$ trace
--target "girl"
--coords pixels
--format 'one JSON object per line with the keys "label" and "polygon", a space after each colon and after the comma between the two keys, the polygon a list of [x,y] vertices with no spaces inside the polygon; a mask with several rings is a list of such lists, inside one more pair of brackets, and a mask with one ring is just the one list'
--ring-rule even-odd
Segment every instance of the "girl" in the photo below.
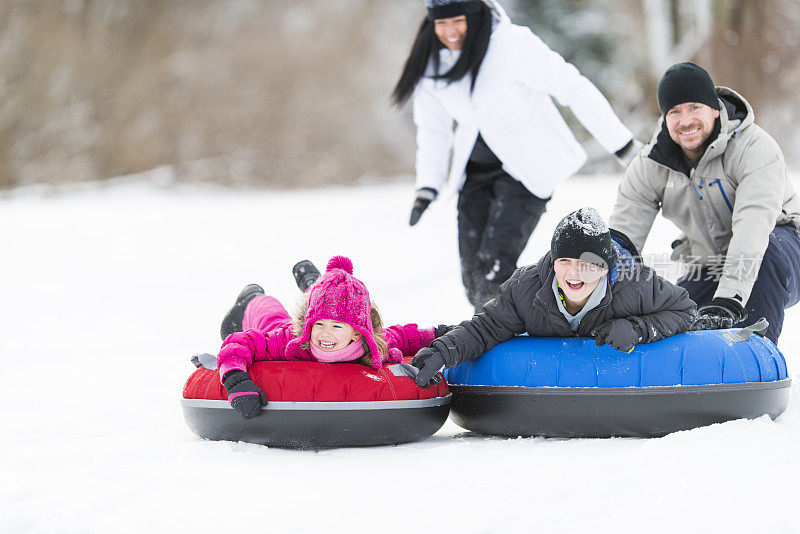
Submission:
{"label": "girl", "polygon": [[685,290],[663,279],[641,263],[636,249],[624,234],[608,229],[594,208],[585,208],[567,215],[557,226],[551,241],[551,250],[535,265],[520,268],[500,288],[497,296],[485,305],[482,312],[435,340],[429,348],[421,348],[412,363],[420,369],[416,379],[418,385],[425,386],[435,384],[438,371],[478,357],[498,344],[520,334],[557,337],[592,336],[598,346],[608,344],[624,353],[632,351],[635,344],[651,342],[688,330],[696,315],[696,306]]}
{"label": "girl", "polygon": [[627,163],[641,145],[620,121],[597,88],[527,28],[514,25],[495,0],[427,0],[428,17],[423,21],[392,97],[398,107],[413,96],[413,113],[417,131],[416,178],[417,195],[409,222],[413,227],[449,179],[452,190],[460,190],[458,201],[458,235],[463,283],[469,300],[478,311],[515,269],[517,261],[558,183],[576,172],[587,159],[550,97],[568,107],[603,147]]}
{"label": "girl", "polygon": [[[379,313],[370,300],[369,294],[363,282],[353,276],[353,264],[347,257],[337,256],[328,261],[327,270],[305,291],[305,301],[293,324],[284,307],[273,297],[266,295],[258,285],[249,285],[240,294],[234,306],[223,321],[223,330],[240,322],[243,331],[230,333],[225,338],[217,358],[217,367],[232,407],[246,419],[256,416],[267,403],[264,393],[252,380],[247,371],[254,361],[273,360],[292,360],[357,363],[379,369],[384,362],[395,363],[401,362],[404,355],[411,355],[430,343],[438,333],[443,334],[448,327],[420,328],[415,324],[400,325],[384,328]],[[295,276],[299,284],[298,267],[307,264],[318,274],[310,262],[302,262],[295,267]]]}

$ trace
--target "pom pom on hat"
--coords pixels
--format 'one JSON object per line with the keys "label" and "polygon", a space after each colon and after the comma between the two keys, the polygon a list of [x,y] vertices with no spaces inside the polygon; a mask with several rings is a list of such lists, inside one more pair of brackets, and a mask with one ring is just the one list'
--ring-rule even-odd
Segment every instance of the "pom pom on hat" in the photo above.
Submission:
{"label": "pom pom on hat", "polygon": [[352,261],[348,258],[344,256],[334,256],[327,262],[326,272],[335,269],[341,269],[351,275],[353,274],[353,266]]}

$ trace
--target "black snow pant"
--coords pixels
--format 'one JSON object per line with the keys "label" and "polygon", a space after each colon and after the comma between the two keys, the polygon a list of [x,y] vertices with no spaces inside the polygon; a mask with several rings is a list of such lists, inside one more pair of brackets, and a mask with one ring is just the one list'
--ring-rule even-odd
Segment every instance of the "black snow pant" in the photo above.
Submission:
{"label": "black snow pant", "polygon": [[521,183],[514,179],[503,170],[499,162],[486,164],[469,161],[466,170],[467,178],[458,198],[458,238],[463,282],[469,302],[474,306],[476,313],[482,310],[483,305],[494,296],[499,286],[511,276],[517,267],[517,262],[541,216],[545,211],[548,200],[535,196]]}
{"label": "black snow pant", "polygon": [[[751,325],[764,316],[769,321],[769,327],[765,336],[776,344],[781,332],[784,319],[784,310],[800,301],[800,230],[791,225],[776,226],[769,238],[769,243],[764,255],[752,292],[745,306],[748,316],[739,326]],[[700,306],[710,303],[717,289],[718,281],[710,269],[704,268],[699,272],[689,273],[678,280],[677,285],[686,289],[690,298]]]}

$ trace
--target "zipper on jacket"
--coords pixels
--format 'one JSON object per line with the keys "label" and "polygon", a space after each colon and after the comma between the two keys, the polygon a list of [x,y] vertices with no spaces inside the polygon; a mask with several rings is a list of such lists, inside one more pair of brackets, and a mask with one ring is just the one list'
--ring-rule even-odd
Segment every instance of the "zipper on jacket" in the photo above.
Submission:
{"label": "zipper on jacket", "polygon": [[567,320],[560,311],[556,312],[549,309],[541,299],[538,296],[534,298],[534,305],[540,308],[541,312],[546,315],[549,315],[556,319],[561,323],[566,326],[567,330],[571,332],[576,338],[577,336],[576,332],[572,332],[572,331]]}
{"label": "zipper on jacket", "polygon": [[706,237],[707,243],[711,245],[714,253],[719,253],[719,252],[714,244],[714,241],[711,235],[701,202],[702,202],[703,198],[698,191],[692,181],[692,177],[696,169],[692,169],[690,177],[687,177],[681,173],[680,174],[686,178],[694,191],[696,195],[697,201],[695,201],[695,212],[702,221],[703,224],[701,225],[703,233]]}
{"label": "zipper on jacket", "polygon": [[733,212],[733,207],[724,191],[721,183],[721,179],[717,178],[717,179],[713,181],[709,184],[710,186],[717,185],[724,200],[731,213]]}
{"label": "zipper on jacket", "polygon": [[601,325],[598,325],[592,328],[589,328],[582,333],[582,327],[590,323],[587,319],[591,318],[594,322],[604,309],[610,306],[613,299],[613,294],[612,289],[613,285],[609,282],[607,288],[608,299],[605,303],[601,302],[598,306],[589,311],[583,318],[579,324],[578,328],[575,332],[576,337],[595,337],[590,333]]}
{"label": "zipper on jacket", "polygon": [[[692,168],[689,172],[689,176],[687,177],[690,185],[694,191],[698,199],[701,200],[703,199],[702,195],[699,193],[698,189],[694,184],[693,179],[696,169],[697,168]],[[702,188],[702,177],[700,187]]]}

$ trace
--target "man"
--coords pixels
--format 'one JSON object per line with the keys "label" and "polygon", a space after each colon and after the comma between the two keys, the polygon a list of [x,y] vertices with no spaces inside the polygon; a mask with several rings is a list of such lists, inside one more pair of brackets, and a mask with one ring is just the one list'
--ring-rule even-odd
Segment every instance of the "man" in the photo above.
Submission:
{"label": "man", "polygon": [[800,201],[790,181],[781,151],[773,139],[754,122],[753,109],[741,95],[726,87],[715,87],[709,74],[697,64],[686,62],[674,65],[667,70],[658,85],[658,103],[663,116],[652,139],[627,168],[619,188],[610,226],[628,235],[641,251],[658,210],[684,233],[672,243],[672,260],[687,262],[691,270],[677,282],[700,307],[693,330],[727,328],[746,321],[750,324],[765,316],[770,324],[765,336],[776,343],[782,328],[785,309],[800,301]]}

